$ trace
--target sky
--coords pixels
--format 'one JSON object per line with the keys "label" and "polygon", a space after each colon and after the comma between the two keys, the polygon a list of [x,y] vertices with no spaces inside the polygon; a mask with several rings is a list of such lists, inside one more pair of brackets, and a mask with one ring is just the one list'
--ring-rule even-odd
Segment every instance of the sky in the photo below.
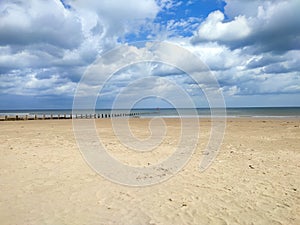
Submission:
{"label": "sky", "polygon": [[[96,108],[111,108],[117,97],[122,95],[122,102],[130,102],[133,94],[135,99],[137,94],[143,97],[136,103],[140,107],[169,107],[176,100],[176,106],[185,107],[186,100],[178,89],[183,90],[190,95],[196,107],[207,107],[210,103],[206,92],[213,88],[205,77],[199,82],[192,79],[194,75],[184,71],[175,64],[169,65],[165,62],[143,61],[145,55],[155,54],[145,43],[152,41],[167,42],[189,52],[206,65],[209,70],[209,76],[213,76],[218,82],[218,91],[224,98],[226,107],[300,106],[300,8],[300,0],[191,0],[186,1],[164,0],[0,0],[0,110],[13,109],[70,109],[79,84],[83,84],[86,90],[97,90],[99,95]],[[101,59],[106,58],[105,54],[126,45],[126,51],[115,57],[110,56],[108,66],[116,69],[108,80],[103,81],[105,69],[86,81],[82,78],[89,68]],[[170,58],[175,59],[189,71],[193,71],[191,63],[180,53],[169,51]],[[139,58],[139,63],[129,63],[133,54],[135,62]],[[127,67],[117,67],[126,62]],[[88,91],[82,95],[89,96]]]}

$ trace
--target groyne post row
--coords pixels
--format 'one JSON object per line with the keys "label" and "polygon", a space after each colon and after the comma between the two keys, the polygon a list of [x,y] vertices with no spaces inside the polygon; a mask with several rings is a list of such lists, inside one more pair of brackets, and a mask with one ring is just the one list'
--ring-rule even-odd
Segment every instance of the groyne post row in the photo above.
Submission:
{"label": "groyne post row", "polygon": [[44,114],[26,115],[7,115],[0,117],[0,121],[6,121],[25,120],[43,120],[62,119],[91,119],[104,118],[123,117],[138,117],[143,114],[148,114],[150,113],[143,112],[141,113],[126,113],[112,114],[108,113],[88,114],[58,114],[56,115],[52,114],[48,115]]}

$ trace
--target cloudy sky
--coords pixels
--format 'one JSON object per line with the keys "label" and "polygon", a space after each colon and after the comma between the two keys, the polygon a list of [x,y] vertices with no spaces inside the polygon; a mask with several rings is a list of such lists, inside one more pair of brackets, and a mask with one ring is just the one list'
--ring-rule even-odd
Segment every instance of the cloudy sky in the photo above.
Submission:
{"label": "cloudy sky", "polygon": [[[77,85],[89,66],[106,53],[121,46],[128,46],[128,50],[138,55],[145,54],[145,46],[139,46],[135,41],[165,41],[188,50],[209,67],[212,76],[216,77],[227,106],[300,106],[300,0],[190,0],[186,1],[166,0],[0,0],[0,109],[63,108],[71,108]],[[149,93],[157,93],[161,96],[172,96],[182,101],[184,107],[184,99],[177,95],[176,88],[180,87],[191,95],[197,107],[206,106],[205,97],[201,88],[210,84],[193,82],[190,76],[178,68],[163,63],[143,62],[122,68],[117,68],[118,62],[110,61],[110,66],[118,69],[99,91],[101,98],[96,107],[110,107],[117,95],[129,89],[146,96]],[[146,98],[139,106],[152,107],[161,106],[159,101],[154,102]],[[95,77],[84,84],[87,89],[93,89]],[[184,62],[184,57],[171,52],[169,57],[177,57]],[[103,74],[99,73],[95,76],[100,80]],[[128,90],[123,100],[130,97]]]}

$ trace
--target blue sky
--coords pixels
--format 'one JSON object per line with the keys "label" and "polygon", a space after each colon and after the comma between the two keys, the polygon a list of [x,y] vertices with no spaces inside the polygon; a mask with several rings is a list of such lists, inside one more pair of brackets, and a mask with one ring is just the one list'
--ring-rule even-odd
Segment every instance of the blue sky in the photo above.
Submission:
{"label": "blue sky", "polygon": [[[217,80],[227,106],[232,107],[255,106],[300,106],[300,22],[300,16],[298,12],[300,1],[296,0],[191,0],[187,1],[165,0],[79,0],[21,1],[1,0],[0,5],[0,110],[42,108],[46,109],[63,108],[71,108],[76,88],[87,68],[106,52],[119,46],[135,46],[129,50],[138,55],[147,50],[132,42],[139,41],[164,41],[186,49],[207,65],[211,73]],[[163,96],[172,96],[184,107],[184,100],[177,95],[173,82],[191,95],[197,107],[206,107],[208,104],[202,88],[210,89],[209,84],[204,80],[200,84],[190,81],[189,75],[173,67],[157,63],[141,63],[118,69],[100,92],[101,99],[97,101],[97,107],[101,108],[111,107],[117,95],[135,82],[135,90],[146,98],[138,104],[142,107],[162,107],[166,105],[163,101],[148,99],[145,93],[159,93]],[[88,89],[95,88],[97,80],[85,84]],[[110,61],[110,67],[116,67],[118,62]],[[170,53],[170,57],[177,57],[182,60],[181,56]],[[103,74],[97,74],[99,81]],[[126,95],[129,102],[131,96]],[[149,77],[154,79],[144,79]]]}

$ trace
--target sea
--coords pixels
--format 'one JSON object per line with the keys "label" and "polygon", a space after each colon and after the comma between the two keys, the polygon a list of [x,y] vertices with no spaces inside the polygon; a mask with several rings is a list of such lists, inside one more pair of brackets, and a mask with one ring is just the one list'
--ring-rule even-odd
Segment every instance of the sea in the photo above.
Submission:
{"label": "sea", "polygon": [[[76,113],[85,115],[92,114],[107,114],[122,115],[127,113],[131,113],[139,117],[146,118],[158,117],[167,118],[190,117],[208,118],[212,116],[225,116],[231,118],[239,117],[276,118],[284,118],[288,117],[293,118],[300,118],[300,107],[245,107],[235,108],[231,107],[233,108],[219,109],[202,108],[192,109],[183,109],[167,108],[133,109],[129,110],[123,109],[116,109],[112,110],[110,109],[80,110],[76,110]],[[16,116],[14,115],[24,116],[26,115],[31,116],[35,115],[40,116],[44,115],[48,116],[53,115],[68,115],[72,114],[72,109],[25,109],[21,110],[0,110],[0,116]]]}

